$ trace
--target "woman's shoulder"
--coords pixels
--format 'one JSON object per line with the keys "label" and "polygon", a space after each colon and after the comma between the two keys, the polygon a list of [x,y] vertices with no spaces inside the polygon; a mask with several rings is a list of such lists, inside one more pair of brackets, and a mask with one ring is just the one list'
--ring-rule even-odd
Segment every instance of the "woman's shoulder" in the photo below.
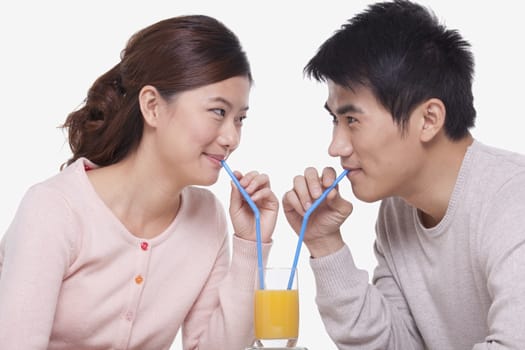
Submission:
{"label": "woman's shoulder", "polygon": [[191,207],[193,211],[203,211],[207,212],[212,211],[223,211],[223,207],[221,202],[213,192],[206,188],[195,186],[187,186],[183,191],[182,197],[183,203],[186,207]]}
{"label": "woman's shoulder", "polygon": [[74,203],[81,202],[85,202],[87,190],[87,177],[84,168],[84,161],[80,159],[60,171],[54,175],[40,182],[34,184],[28,188],[23,197],[22,203],[30,203],[31,205],[50,206],[62,206],[72,207]]}
{"label": "woman's shoulder", "polygon": [[[205,235],[212,233],[216,237],[222,242],[223,236],[227,234],[227,220],[225,211],[223,205],[214,193],[205,188],[194,186],[188,186],[183,190],[182,195],[181,210],[178,216],[180,220],[184,222],[186,226],[198,227],[198,231]],[[222,232],[222,235],[217,235],[216,232]]]}
{"label": "woman's shoulder", "polygon": [[33,185],[32,188],[41,189],[54,189],[60,192],[72,186],[74,187],[78,187],[81,177],[83,171],[85,171],[84,159],[78,159],[78,160],[62,169],[57,173],[46,179],[40,182]]}

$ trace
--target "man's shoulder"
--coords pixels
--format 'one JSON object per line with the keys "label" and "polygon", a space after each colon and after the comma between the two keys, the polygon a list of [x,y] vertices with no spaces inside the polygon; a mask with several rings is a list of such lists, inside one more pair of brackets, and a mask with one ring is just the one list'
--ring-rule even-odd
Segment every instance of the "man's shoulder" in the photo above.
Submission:
{"label": "man's shoulder", "polygon": [[407,222],[412,216],[415,209],[401,197],[393,196],[382,199],[381,204],[380,204],[378,216],[378,223],[392,223],[392,219],[393,220],[398,223],[403,222]]}
{"label": "man's shoulder", "polygon": [[381,202],[380,207],[380,211],[387,210],[410,210],[410,208],[412,208],[403,198],[395,196],[391,196],[391,197],[384,198]]}
{"label": "man's shoulder", "polygon": [[474,164],[478,164],[485,167],[490,165],[496,168],[502,169],[506,171],[517,171],[519,172],[525,170],[525,154],[523,154],[509,150],[484,144],[478,141],[473,144],[473,153],[475,160]]}
{"label": "man's shoulder", "polygon": [[473,155],[471,165],[472,168],[470,177],[477,180],[470,182],[472,186],[481,186],[484,192],[498,191],[502,186],[509,185],[513,183],[519,186],[525,185],[525,155],[508,150],[487,145],[477,142],[473,151]]}

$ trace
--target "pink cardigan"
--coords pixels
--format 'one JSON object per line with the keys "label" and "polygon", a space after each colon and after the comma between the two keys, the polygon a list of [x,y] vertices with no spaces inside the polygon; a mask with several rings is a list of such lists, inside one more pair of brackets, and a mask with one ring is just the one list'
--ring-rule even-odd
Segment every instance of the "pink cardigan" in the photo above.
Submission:
{"label": "pink cardigan", "polygon": [[[169,349],[181,325],[184,349],[241,349],[252,343],[253,297],[257,264],[255,243],[234,237],[231,265],[226,217],[222,205],[209,190],[191,187],[182,192],[182,205],[176,218],[165,231],[153,239],[145,240],[132,235],[98,197],[86,175],[83,165],[91,163],[85,159],[80,159],[57,175],[29,189],[22,201],[14,219],[0,245],[0,348],[10,350],[57,349],[128,349],[155,350]],[[271,245],[266,243],[263,248],[265,262]]]}

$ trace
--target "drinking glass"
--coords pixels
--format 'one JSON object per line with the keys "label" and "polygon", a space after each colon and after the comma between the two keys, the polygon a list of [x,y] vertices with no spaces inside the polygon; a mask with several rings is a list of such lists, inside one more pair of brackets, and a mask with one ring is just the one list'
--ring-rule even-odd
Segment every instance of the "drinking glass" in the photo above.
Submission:
{"label": "drinking glass", "polygon": [[299,326],[299,306],[298,291],[297,270],[295,268],[293,282],[288,289],[288,284],[292,269],[290,268],[278,268],[270,267],[263,270],[264,278],[263,276],[264,288],[259,287],[255,292],[254,311],[255,348],[294,348],[297,342]]}

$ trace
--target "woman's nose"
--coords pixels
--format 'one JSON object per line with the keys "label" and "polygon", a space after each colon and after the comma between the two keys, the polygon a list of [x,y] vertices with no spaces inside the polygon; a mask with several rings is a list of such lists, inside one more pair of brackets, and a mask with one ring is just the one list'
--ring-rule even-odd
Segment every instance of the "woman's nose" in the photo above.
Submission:
{"label": "woman's nose", "polygon": [[233,150],[237,148],[240,142],[240,129],[236,127],[235,123],[225,123],[222,125],[218,139],[219,143],[224,147],[228,148],[229,150]]}

